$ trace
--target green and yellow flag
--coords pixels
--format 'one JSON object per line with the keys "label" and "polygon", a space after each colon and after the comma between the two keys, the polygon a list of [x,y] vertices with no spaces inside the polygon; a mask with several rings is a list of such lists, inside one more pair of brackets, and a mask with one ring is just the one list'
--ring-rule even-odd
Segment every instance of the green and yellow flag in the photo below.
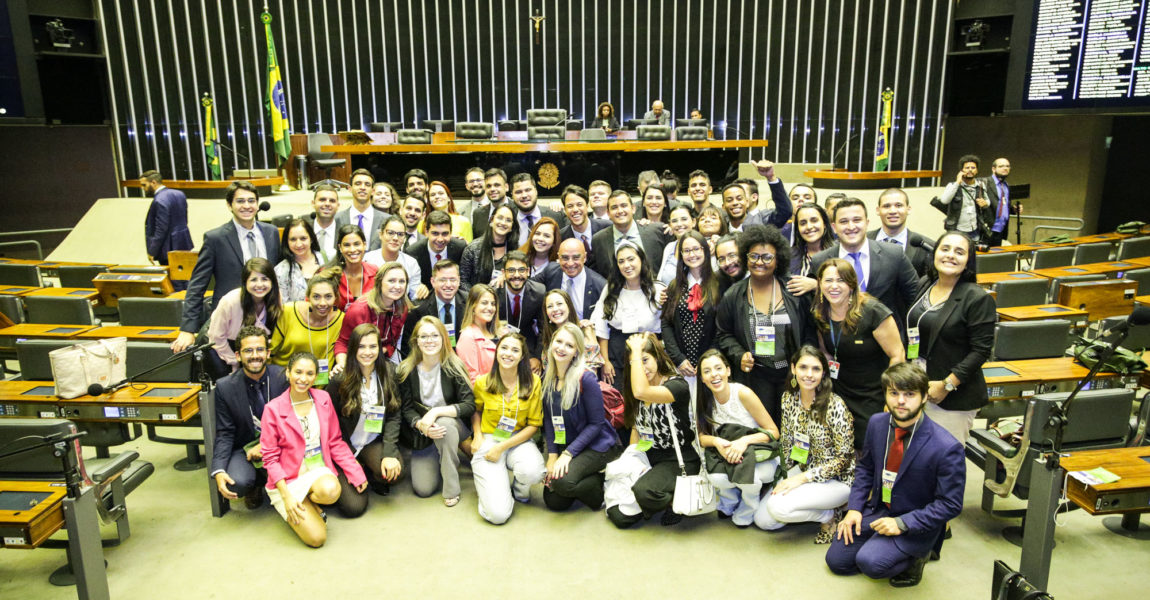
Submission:
{"label": "green and yellow flag", "polygon": [[213,101],[209,93],[204,93],[201,102],[205,112],[204,121],[204,141],[205,153],[209,171],[210,180],[222,180],[222,174],[218,148],[218,134],[213,109]]}
{"label": "green and yellow flag", "polygon": [[879,133],[876,143],[874,166],[874,172],[889,171],[890,143],[890,132],[892,116],[893,92],[889,87],[881,93],[882,108],[880,116]]}
{"label": "green and yellow flag", "polygon": [[267,46],[267,95],[266,102],[270,117],[274,149],[279,158],[279,163],[284,163],[289,159],[291,152],[289,136],[290,130],[283,84],[275,53],[271,27],[272,16],[267,12],[263,12],[260,20],[264,23]]}

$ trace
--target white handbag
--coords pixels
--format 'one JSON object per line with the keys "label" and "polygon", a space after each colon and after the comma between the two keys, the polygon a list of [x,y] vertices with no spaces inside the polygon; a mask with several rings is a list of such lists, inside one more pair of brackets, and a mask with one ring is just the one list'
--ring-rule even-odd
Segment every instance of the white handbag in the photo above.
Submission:
{"label": "white handbag", "polygon": [[105,387],[121,381],[126,378],[126,337],[94,340],[51,351],[49,357],[57,396],[66,399],[87,395],[89,386],[95,382]]}
{"label": "white handbag", "polygon": [[[702,459],[703,455],[698,446],[698,436],[694,414],[693,402],[689,404],[688,415],[690,426],[695,438],[692,445],[700,459],[700,472],[695,475],[687,475],[677,436],[677,429],[670,418],[673,443],[680,468],[680,475],[676,477],[675,488],[672,504],[672,509],[674,513],[686,516],[692,516],[710,513],[716,511],[718,504],[718,495],[713,485],[708,478],[705,463]],[[671,410],[670,405],[666,405],[669,412]]]}

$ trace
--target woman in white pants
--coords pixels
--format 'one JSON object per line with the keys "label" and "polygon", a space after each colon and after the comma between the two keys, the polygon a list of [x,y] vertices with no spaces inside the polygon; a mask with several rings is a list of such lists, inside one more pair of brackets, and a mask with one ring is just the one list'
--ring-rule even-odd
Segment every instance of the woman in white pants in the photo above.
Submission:
{"label": "woman in white pants", "polygon": [[[500,339],[496,348],[495,360],[489,373],[476,378],[474,390],[476,411],[472,417],[472,469],[478,500],[479,514],[492,524],[501,525],[510,518],[515,501],[529,503],[531,486],[542,481],[545,473],[545,464],[539,449],[530,441],[542,424],[542,388],[540,378],[532,373],[526,354],[526,339],[518,333],[509,333]],[[507,470],[513,471],[513,481],[508,483]]]}
{"label": "woman in white pants", "polygon": [[715,348],[703,353],[699,360],[698,377],[706,389],[700,389],[697,398],[698,423],[700,444],[705,448],[705,458],[709,480],[718,489],[720,498],[718,509],[720,518],[730,518],[736,526],[745,527],[750,525],[759,506],[763,484],[772,482],[778,466],[778,458],[770,458],[759,462],[756,458],[757,451],[766,449],[762,444],[779,439],[779,430],[751,388],[730,381],[730,368],[721,352]]}
{"label": "woman in white pants", "polygon": [[832,393],[828,362],[821,350],[805,344],[795,354],[791,364],[792,378],[782,398],[781,446],[785,457],[784,463],[789,476],[777,484],[770,494],[759,506],[754,519],[756,525],[765,530],[779,529],[787,523],[819,522],[821,527],[814,543],[821,544],[829,543],[834,535],[836,509],[844,505],[848,499],[854,471],[853,423],[851,414],[840,397]]}

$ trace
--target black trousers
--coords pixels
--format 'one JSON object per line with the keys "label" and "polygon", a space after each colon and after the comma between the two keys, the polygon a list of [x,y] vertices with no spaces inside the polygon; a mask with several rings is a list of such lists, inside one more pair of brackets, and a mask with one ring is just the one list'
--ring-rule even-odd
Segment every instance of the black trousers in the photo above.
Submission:
{"label": "black trousers", "polygon": [[788,368],[777,369],[760,365],[757,361],[750,373],[743,373],[740,368],[735,370],[739,373],[738,381],[751,389],[756,395],[775,423],[781,423],[781,397],[785,389],[786,382],[789,376]]}
{"label": "black trousers", "polygon": [[384,457],[381,437],[363,447],[356,459],[363,468],[370,487],[359,493],[350,483],[345,473],[337,465],[338,477],[341,488],[340,497],[334,505],[337,511],[345,518],[355,518],[361,516],[366,511],[368,503],[368,493],[370,489],[383,485],[389,485],[382,475],[381,462]]}
{"label": "black trousers", "polygon": [[226,486],[229,490],[241,498],[247,495],[257,485],[260,479],[266,480],[266,471],[262,479],[253,464],[247,460],[245,450],[241,447],[232,452],[226,467],[226,473],[235,483]]}
{"label": "black trousers", "polygon": [[564,477],[552,481],[543,491],[543,499],[546,506],[553,511],[564,511],[569,509],[577,500],[593,511],[597,511],[602,505],[604,500],[604,475],[603,470],[607,463],[618,457],[622,448],[616,447],[604,452],[586,449],[570,461],[568,471]]}
{"label": "black trousers", "polygon": [[[676,479],[680,472],[678,462],[672,451],[669,457],[665,456],[652,462],[652,468],[635,482],[631,488],[642,511],[636,515],[625,515],[615,506],[607,510],[607,517],[619,528],[627,528],[645,518],[649,518],[663,510],[669,510],[674,496]],[[685,469],[689,475],[697,474],[700,469],[700,461],[692,448],[688,447],[683,450]]]}

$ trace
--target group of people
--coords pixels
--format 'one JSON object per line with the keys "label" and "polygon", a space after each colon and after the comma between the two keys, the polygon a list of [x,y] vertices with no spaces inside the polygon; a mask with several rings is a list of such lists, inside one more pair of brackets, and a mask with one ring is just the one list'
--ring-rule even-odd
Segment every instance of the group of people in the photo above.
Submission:
{"label": "group of people", "polygon": [[[691,172],[682,200],[673,173],[641,175],[638,199],[601,181],[565,188],[557,202],[542,204],[532,175],[474,168],[464,176],[471,203],[459,212],[446,185],[416,168],[403,178],[406,196],[361,168],[351,175],[352,206],[339,211],[338,189],[316,187],[311,216],[292,220],[281,232],[255,219],[259,193],[244,181],[231,184],[225,199],[234,219],[206,234],[189,286],[176,352],[208,340],[220,421],[211,470],[222,495],[257,506],[265,495],[306,544],[319,547],[325,538],[325,506],[351,518],[365,512],[370,492],[387,495],[393,482],[408,475],[417,496],[440,495],[449,508],[461,500],[460,463],[469,459],[481,517],[501,525],[541,482],[546,507],[565,511],[578,501],[623,528],[660,514],[665,525],[682,519],[671,508],[678,476],[701,474],[719,491],[718,514],[738,525],[773,530],[790,523],[819,522],[818,543],[832,543],[826,559],[835,573],[861,572],[905,586],[917,583],[925,561],[940,550],[946,523],[961,511],[964,472],[962,449],[977,410],[988,402],[980,365],[989,358],[995,322],[994,299],[975,283],[975,239],[955,229],[932,241],[905,228],[910,198],[896,187],[882,193],[875,207],[881,226],[870,229],[867,204],[845,196],[826,208],[808,185],[785,190],[770,161],[755,163],[773,204],[761,207],[759,182],[742,178],[722,187],[717,205],[707,172]],[[204,291],[214,277],[214,310],[204,310]]]}

